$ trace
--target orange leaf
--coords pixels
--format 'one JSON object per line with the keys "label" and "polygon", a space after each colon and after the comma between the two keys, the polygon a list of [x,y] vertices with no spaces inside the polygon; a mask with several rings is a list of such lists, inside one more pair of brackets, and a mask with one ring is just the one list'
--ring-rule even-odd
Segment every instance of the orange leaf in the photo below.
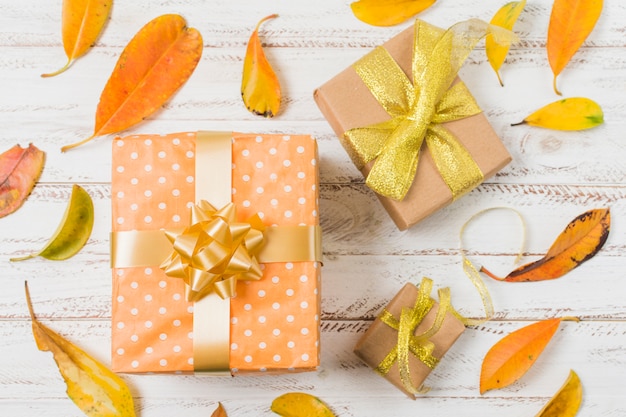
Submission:
{"label": "orange leaf", "polygon": [[371,25],[378,26],[392,26],[403,22],[433,5],[436,0],[360,0],[350,4],[350,6],[354,15],[360,20]]}
{"label": "orange leaf", "polygon": [[187,27],[184,19],[180,15],[168,14],[156,18],[148,23],[136,34],[123,51],[116,64],[115,68],[102,92],[96,113],[96,121],[93,135],[85,140],[62,148],[63,152],[87,142],[97,136],[119,132],[140,122],[161,107],[189,78],[200,60],[203,46],[201,34],[195,29]]}
{"label": "orange leaf", "polygon": [[537,322],[514,331],[497,342],[486,354],[482,364],[480,379],[480,394],[492,389],[500,389],[513,383],[523,376],[535,362],[555,333],[562,320],[571,320],[578,321],[577,318],[555,318]]}
{"label": "orange leaf", "polygon": [[499,278],[483,267],[481,271],[492,278],[509,282],[538,281],[558,278],[593,257],[601,248],[607,240],[610,229],[610,210],[608,208],[590,210],[578,216],[568,224],[564,231],[559,235],[544,257],[539,260],[522,266],[513,271],[506,278]]}
{"label": "orange leaf", "polygon": [[17,145],[0,155],[0,218],[12,213],[17,210],[28,196],[34,187],[42,171],[44,163],[45,154],[31,143],[28,148],[23,149]]}
{"label": "orange leaf", "polygon": [[68,60],[64,67],[52,73],[46,74],[42,74],[42,77],[49,77],[57,75],[63,72],[68,68],[74,60],[84,55],[94,44],[101,32],[108,18],[113,0],[98,0],[94,1],[86,0],[63,0],[62,23],[62,33],[64,49]]}
{"label": "orange leaf", "polygon": [[601,13],[603,5],[603,0],[555,0],[553,6],[548,29],[547,44],[548,59],[554,75],[553,86],[554,90],[557,94],[561,95],[556,86],[556,79],[585,40],[593,29]]}
{"label": "orange leaf", "polygon": [[218,403],[218,406],[212,414],[211,417],[227,417],[227,414],[224,408],[221,403]]}
{"label": "orange leaf", "polygon": [[244,104],[249,111],[255,114],[270,118],[276,115],[279,111],[281,99],[281,88],[277,77],[265,55],[260,41],[258,35],[258,30],[261,24],[267,20],[278,17],[277,13],[261,19],[258,23],[249,40],[244,61],[241,89],[241,93]]}

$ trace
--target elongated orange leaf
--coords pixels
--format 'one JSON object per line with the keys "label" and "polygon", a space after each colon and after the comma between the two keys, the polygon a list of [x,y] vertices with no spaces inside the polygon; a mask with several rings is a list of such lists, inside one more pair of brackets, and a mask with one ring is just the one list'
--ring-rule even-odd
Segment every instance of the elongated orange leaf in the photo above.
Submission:
{"label": "elongated orange leaf", "polygon": [[17,145],[0,155],[0,218],[12,213],[16,211],[23,203],[34,187],[43,169],[45,154],[31,143],[28,148],[21,148],[21,146]]}
{"label": "elongated orange leaf", "polygon": [[561,388],[536,416],[537,417],[575,417],[579,409],[582,402],[582,397],[583,391],[581,382],[577,374],[572,369],[567,379]]}
{"label": "elongated orange leaf", "polygon": [[607,208],[590,210],[578,216],[568,224],[564,231],[557,238],[544,257],[536,261],[517,268],[504,278],[499,278],[483,267],[479,270],[494,279],[510,282],[538,281],[558,278],[590,259],[598,252],[607,240],[610,229],[610,210]]}
{"label": "elongated orange leaf", "polygon": [[63,0],[62,25],[62,36],[64,49],[68,60],[64,67],[52,73],[46,74],[42,74],[42,77],[49,77],[57,75],[68,69],[74,60],[84,55],[94,44],[101,32],[109,16],[113,0]]}
{"label": "elongated orange leaf", "polygon": [[492,389],[500,389],[513,383],[523,376],[535,362],[555,333],[562,320],[577,320],[579,319],[569,318],[555,318],[537,322],[514,331],[497,342],[486,354],[481,367],[480,384],[480,394]]}
{"label": "elongated orange leaf", "polygon": [[249,40],[244,60],[241,93],[244,104],[249,111],[255,114],[270,118],[276,115],[279,111],[281,100],[281,88],[277,77],[264,52],[258,35],[258,31],[261,24],[266,21],[278,17],[277,13],[261,19],[258,23]]}
{"label": "elongated orange leaf", "polygon": [[603,5],[603,0],[554,0],[548,29],[547,44],[548,59],[554,75],[553,86],[555,92],[561,96],[556,83],[556,79],[586,39],[593,29],[601,13]]}
{"label": "elongated orange leaf", "polygon": [[32,322],[32,331],[39,350],[51,352],[62,376],[67,386],[67,394],[74,402],[87,416],[98,417],[115,417],[120,416],[131,417],[135,416],[133,401],[130,391],[122,379],[99,362],[52,330],[42,324],[36,319],[33,309],[27,284],[25,283],[26,298]]}
{"label": "elongated orange leaf", "polygon": [[403,22],[433,5],[436,0],[359,0],[350,4],[353,14],[360,20],[373,26],[392,26]]}
{"label": "elongated orange leaf", "polygon": [[[514,25],[526,4],[526,0],[522,0],[508,3],[498,10],[490,22],[490,24],[504,28],[508,30],[512,30]],[[500,44],[496,43],[492,34],[488,34],[485,41],[486,54],[489,62],[496,74],[501,85],[503,84],[499,71],[507,55],[510,48],[510,44]]]}
{"label": "elongated orange leaf", "polygon": [[136,34],[123,51],[116,64],[115,68],[101,94],[96,113],[95,127],[93,135],[83,141],[63,147],[62,152],[90,141],[97,136],[119,132],[140,122],[158,109],[184,84],[194,71],[201,57],[203,45],[201,34],[195,29],[187,27],[184,19],[180,15],[169,14],[158,17],[148,23]]}
{"label": "elongated orange leaf", "polygon": [[227,414],[224,408],[221,403],[218,403],[218,406],[214,411],[211,416],[212,417],[227,417]]}

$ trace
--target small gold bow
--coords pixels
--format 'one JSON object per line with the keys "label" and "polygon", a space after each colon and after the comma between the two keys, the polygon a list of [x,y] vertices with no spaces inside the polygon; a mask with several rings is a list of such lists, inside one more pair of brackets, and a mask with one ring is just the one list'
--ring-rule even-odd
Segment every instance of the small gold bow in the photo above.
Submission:
{"label": "small gold bow", "polygon": [[233,203],[229,203],[219,210],[203,199],[199,204],[192,206],[190,226],[181,231],[165,231],[166,236],[173,245],[173,252],[160,266],[168,276],[183,279],[186,284],[186,296],[188,301],[197,301],[212,292],[217,293],[223,299],[235,296],[237,280],[258,280],[263,276],[256,256],[262,247],[264,226],[259,216],[255,215],[244,223],[236,222],[236,208]]}
{"label": "small gold bow", "polygon": [[433,370],[440,360],[433,356],[434,345],[429,339],[438,332],[444,321],[447,312],[453,310],[451,306],[449,288],[439,289],[439,305],[435,319],[431,327],[421,334],[414,335],[415,330],[433,306],[434,301],[430,296],[433,284],[432,280],[424,277],[421,282],[413,308],[403,307],[398,320],[386,309],[378,316],[381,321],[398,332],[397,344],[381,362],[375,370],[383,376],[389,372],[393,364],[397,362],[401,380],[406,390],[412,394],[424,392],[423,388],[414,386],[410,377],[409,360],[409,354],[412,354],[418,358],[427,366]]}
{"label": "small gold bow", "polygon": [[377,193],[401,201],[408,191],[415,177],[421,147],[425,140],[437,168],[455,199],[472,189],[483,181],[484,175],[469,153],[451,132],[442,126],[443,123],[479,114],[481,110],[463,83],[454,81],[461,66],[478,41],[488,34],[497,35],[496,42],[510,42],[514,36],[508,31],[496,28],[478,19],[473,19],[452,25],[446,32],[417,19],[415,26],[412,65],[413,82],[407,77],[399,66],[384,48],[379,47],[356,63],[353,67],[374,97],[391,117],[388,121],[349,130],[344,133],[352,159],[360,170],[370,161],[375,161],[365,183]]}

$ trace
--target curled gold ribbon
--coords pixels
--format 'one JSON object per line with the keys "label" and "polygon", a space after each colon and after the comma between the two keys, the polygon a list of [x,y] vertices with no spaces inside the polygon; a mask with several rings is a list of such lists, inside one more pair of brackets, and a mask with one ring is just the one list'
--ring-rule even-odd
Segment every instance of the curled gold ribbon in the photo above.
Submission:
{"label": "curled gold ribbon", "polygon": [[343,134],[353,161],[360,170],[369,162],[374,161],[365,183],[379,194],[401,201],[408,191],[415,177],[421,146],[425,142],[442,177],[455,199],[472,189],[483,181],[484,175],[469,153],[451,132],[441,124],[479,114],[481,110],[463,83],[454,81],[461,66],[478,41],[488,34],[492,34],[498,43],[511,42],[514,36],[508,31],[496,28],[478,19],[473,19],[452,25],[446,32],[417,19],[415,26],[412,65],[413,83],[409,79],[384,47],[379,47],[356,63],[354,69],[372,94],[390,116],[390,120],[368,126],[348,130]]}
{"label": "curled gold ribbon", "polygon": [[440,360],[433,356],[434,345],[429,339],[441,328],[447,312],[452,310],[450,299],[450,292],[448,288],[440,289],[438,293],[440,298],[436,316],[432,325],[422,333],[418,335],[414,334],[416,328],[435,304],[430,295],[434,283],[428,278],[424,277],[419,286],[417,296],[413,308],[403,307],[399,319],[395,318],[386,308],[378,317],[382,322],[397,331],[397,345],[388,353],[375,370],[383,376],[389,372],[394,363],[397,363],[402,384],[409,393],[414,394],[424,392],[420,387],[415,387],[411,379],[409,365],[409,354],[413,355],[431,369],[435,368]]}
{"label": "curled gold ribbon", "polygon": [[186,284],[187,301],[197,301],[212,292],[217,293],[222,299],[235,297],[237,280],[258,280],[263,276],[256,256],[259,252],[263,243],[263,231],[265,227],[257,214],[246,223],[236,222],[236,209],[234,203],[229,203],[219,210],[203,199],[199,204],[192,207],[190,225],[182,231],[165,231],[166,236],[173,246],[173,252],[160,266],[168,276],[182,279]]}

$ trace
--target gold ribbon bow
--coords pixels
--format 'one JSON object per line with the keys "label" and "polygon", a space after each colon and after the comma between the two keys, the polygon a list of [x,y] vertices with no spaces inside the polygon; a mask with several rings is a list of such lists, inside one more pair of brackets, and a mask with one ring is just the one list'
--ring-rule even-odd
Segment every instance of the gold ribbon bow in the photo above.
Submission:
{"label": "gold ribbon bow", "polygon": [[421,282],[413,308],[403,307],[398,320],[386,309],[379,315],[379,319],[384,323],[397,331],[397,344],[381,362],[375,370],[380,374],[384,376],[390,371],[393,364],[397,362],[401,380],[408,393],[415,394],[423,392],[421,388],[413,385],[410,375],[409,362],[409,355],[413,354],[432,370],[440,360],[432,355],[435,346],[429,339],[438,332],[444,321],[447,312],[452,311],[449,288],[439,289],[439,305],[435,319],[429,329],[418,335],[414,335],[415,330],[435,303],[430,296],[433,284],[432,280],[424,277]]}
{"label": "gold ribbon bow", "polygon": [[356,63],[354,68],[374,97],[391,117],[388,121],[346,131],[343,138],[349,142],[352,160],[360,170],[370,161],[375,161],[365,183],[379,194],[401,201],[408,191],[415,177],[421,146],[425,142],[442,177],[456,199],[482,182],[485,176],[469,153],[451,132],[442,126],[443,123],[479,114],[481,110],[466,87],[462,82],[453,83],[462,64],[480,39],[488,34],[497,35],[496,41],[500,43],[512,41],[514,35],[503,29],[499,29],[475,18],[454,25],[446,31],[416,20],[412,64],[413,84],[385,48],[379,47]]}
{"label": "gold ribbon bow", "polygon": [[186,284],[187,301],[197,301],[212,292],[216,293],[223,299],[232,297],[236,295],[237,280],[258,280],[263,276],[256,256],[262,247],[264,226],[259,216],[255,215],[245,223],[236,222],[236,208],[233,203],[229,203],[219,210],[203,199],[199,204],[192,206],[190,226],[181,231],[165,231],[165,235],[173,245],[173,252],[160,266],[168,276],[183,279]]}

